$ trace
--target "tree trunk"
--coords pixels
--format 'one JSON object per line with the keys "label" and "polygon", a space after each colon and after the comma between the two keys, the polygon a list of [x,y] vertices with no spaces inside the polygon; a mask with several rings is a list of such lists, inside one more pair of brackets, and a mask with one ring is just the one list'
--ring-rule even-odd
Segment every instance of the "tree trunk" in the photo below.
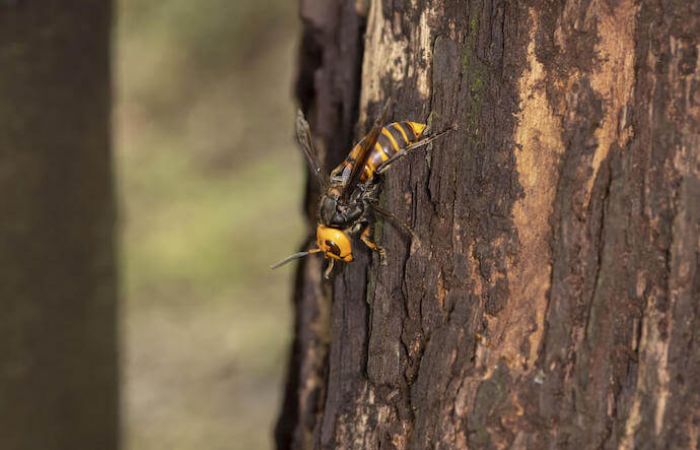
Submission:
{"label": "tree trunk", "polygon": [[[362,2],[301,0],[305,29],[300,70],[301,100],[330,170],[351,147],[348,126],[357,120],[364,132],[387,97],[396,101],[390,119],[423,121],[433,112],[433,130],[455,125],[459,128],[427,150],[417,150],[386,174],[382,203],[416,229],[422,243],[412,248],[397,230],[385,224],[377,237],[389,252],[387,267],[364,251],[329,284],[321,283],[321,261],[309,258],[299,265],[295,299],[297,319],[285,404],[277,430],[278,448],[473,448],[575,448],[580,449],[697,448],[700,429],[700,15],[698,1],[571,0],[518,2],[493,0],[373,1],[366,14]],[[313,223],[316,192],[310,190],[307,210]]]}
{"label": "tree trunk", "polygon": [[11,450],[116,449],[118,428],[116,309],[113,241],[114,211],[110,161],[110,32],[111,4],[107,1],[92,2],[76,1],[45,2],[0,0],[0,241],[0,298],[2,302],[0,329],[0,448]]}

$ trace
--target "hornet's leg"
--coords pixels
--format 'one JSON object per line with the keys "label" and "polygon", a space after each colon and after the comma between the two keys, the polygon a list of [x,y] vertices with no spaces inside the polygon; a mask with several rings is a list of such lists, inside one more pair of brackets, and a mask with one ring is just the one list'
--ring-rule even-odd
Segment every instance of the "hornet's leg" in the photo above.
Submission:
{"label": "hornet's leg", "polygon": [[418,236],[415,232],[410,226],[406,224],[400,219],[390,212],[380,207],[376,203],[372,202],[367,204],[377,213],[385,218],[395,226],[399,228],[405,235],[410,236],[413,241],[420,245],[420,240]]}
{"label": "hornet's leg", "polygon": [[373,231],[373,225],[369,225],[365,227],[360,236],[360,238],[365,245],[373,251],[377,252],[380,257],[380,261],[381,265],[387,265],[386,260],[386,253],[385,249],[381,247],[374,241],[372,237]]}
{"label": "hornet's leg", "polygon": [[327,267],[324,273],[324,279],[328,280],[329,279],[334,267],[334,261],[336,261],[332,258],[329,258],[329,262]]}
{"label": "hornet's leg", "polygon": [[387,160],[385,161],[376,169],[375,174],[380,175],[384,173],[389,169],[391,165],[405,156],[411,150],[428,144],[439,137],[440,137],[453,130],[452,128],[446,130],[431,136],[424,137],[417,141],[409,145],[404,149],[395,154]]}

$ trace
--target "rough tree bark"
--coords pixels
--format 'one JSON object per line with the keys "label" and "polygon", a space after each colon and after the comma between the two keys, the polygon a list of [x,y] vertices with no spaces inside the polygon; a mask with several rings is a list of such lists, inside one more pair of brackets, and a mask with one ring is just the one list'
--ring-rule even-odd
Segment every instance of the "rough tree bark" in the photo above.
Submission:
{"label": "rough tree bark", "polygon": [[75,0],[48,2],[0,0],[0,303],[0,449],[12,450],[117,449],[118,425],[116,310],[113,239],[114,209],[110,161],[110,39],[111,5],[109,1],[90,2]]}
{"label": "rough tree bark", "polygon": [[[387,173],[382,203],[414,226],[423,245],[413,250],[395,229],[384,225],[378,240],[390,251],[386,268],[364,252],[329,284],[320,282],[321,261],[309,258],[299,265],[295,298],[297,319],[285,403],[276,432],[278,448],[531,448],[697,448],[700,423],[700,4],[696,1],[608,0],[509,1],[505,0],[375,0],[367,9],[361,1],[301,0],[304,35],[298,93],[330,169],[342,158],[389,95],[396,101],[391,119],[424,120],[432,111],[436,130],[454,124],[460,128],[427,151],[418,151]],[[315,220],[316,191],[309,190],[307,206],[310,222]],[[360,127],[352,137],[348,129],[354,122]]]}

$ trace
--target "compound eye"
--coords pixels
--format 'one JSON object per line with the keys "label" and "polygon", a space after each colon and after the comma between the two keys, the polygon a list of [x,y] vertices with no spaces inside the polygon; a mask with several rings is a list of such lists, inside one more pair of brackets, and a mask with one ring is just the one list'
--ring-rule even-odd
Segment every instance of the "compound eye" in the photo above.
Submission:
{"label": "compound eye", "polygon": [[326,240],[325,243],[329,250],[329,252],[337,256],[340,256],[340,249],[337,244],[329,240]]}

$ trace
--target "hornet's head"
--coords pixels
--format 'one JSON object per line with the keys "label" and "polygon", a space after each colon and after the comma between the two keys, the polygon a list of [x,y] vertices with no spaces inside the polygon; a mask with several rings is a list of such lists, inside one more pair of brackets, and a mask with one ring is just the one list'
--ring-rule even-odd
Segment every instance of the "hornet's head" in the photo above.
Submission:
{"label": "hornet's head", "polygon": [[317,247],[306,251],[294,254],[273,265],[273,269],[281,266],[293,260],[315,253],[323,253],[325,258],[330,259],[324,275],[327,280],[332,272],[336,260],[348,263],[353,261],[351,238],[346,232],[340,229],[329,227],[319,224],[317,227]]}
{"label": "hornet's head", "polygon": [[345,262],[352,262],[353,260],[351,240],[347,233],[339,229],[326,226],[319,224],[317,228],[317,244],[326,257]]}

